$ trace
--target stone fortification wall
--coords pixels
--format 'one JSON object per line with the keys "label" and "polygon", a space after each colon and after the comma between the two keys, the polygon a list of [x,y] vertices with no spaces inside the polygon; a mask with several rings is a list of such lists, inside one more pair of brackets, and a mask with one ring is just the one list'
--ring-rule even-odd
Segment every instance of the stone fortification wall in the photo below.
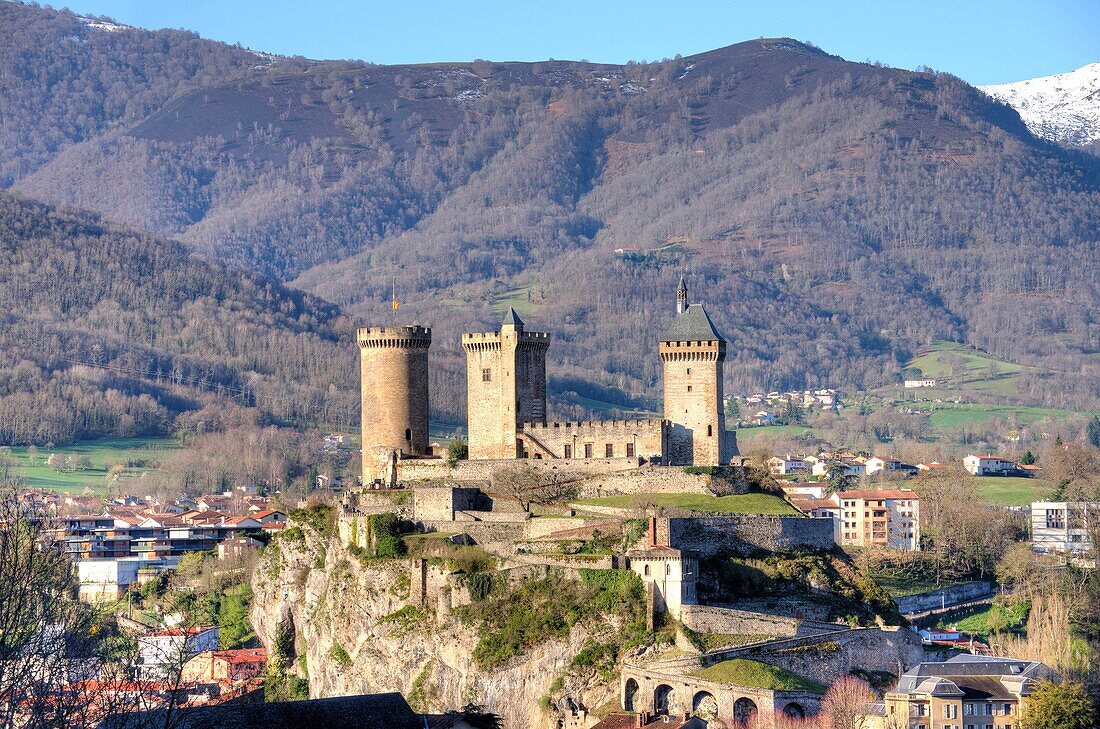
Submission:
{"label": "stone fortification wall", "polygon": [[925,659],[918,635],[908,628],[868,628],[852,630],[828,636],[820,643],[786,645],[782,642],[743,652],[739,656],[763,661],[826,684],[830,684],[856,668],[870,673],[883,672],[897,676],[900,662],[903,672]]}
{"label": "stone fortification wall", "polygon": [[618,473],[595,475],[585,479],[579,483],[579,498],[597,498],[605,496],[657,493],[689,493],[723,495],[746,492],[747,486],[743,480],[724,476],[687,473],[683,467],[669,466],[648,466]]}
{"label": "stone fortification wall", "polygon": [[435,531],[447,533],[464,533],[468,535],[478,544],[490,551],[510,552],[513,543],[523,539],[525,523],[516,521],[500,523],[480,522],[473,521],[465,522],[422,520],[416,522],[416,526],[425,531]]}
{"label": "stone fortification wall", "polygon": [[492,509],[492,504],[477,488],[470,488],[446,486],[416,488],[413,492],[415,519],[420,520],[448,521],[455,518],[455,513],[461,511],[475,511]]}
{"label": "stone fortification wall", "polygon": [[722,553],[747,553],[758,549],[770,551],[827,550],[835,545],[831,520],[796,517],[735,515],[737,516],[708,516],[661,518],[657,520],[657,543],[680,549],[696,549],[702,557]]}
{"label": "stone fortification wall", "polygon": [[681,620],[688,627],[698,632],[709,633],[749,635],[768,635],[782,637],[799,637],[834,631],[847,626],[834,624],[712,606],[686,605],[681,608]]}
{"label": "stone fortification wall", "polygon": [[664,451],[666,422],[660,419],[640,419],[636,420],[610,420],[548,423],[526,422],[522,424],[518,437],[525,442],[526,449],[531,457],[539,454],[543,458],[566,459],[571,460],[607,458],[659,458]]}
{"label": "stone fortification wall", "polygon": [[994,584],[987,582],[971,582],[920,594],[896,598],[900,611],[905,614],[910,613],[938,609],[945,605],[949,606],[986,596],[995,591]]}
{"label": "stone fortification wall", "polygon": [[401,483],[413,483],[434,480],[444,480],[457,483],[485,483],[491,481],[494,474],[501,470],[521,466],[537,472],[560,472],[583,477],[589,475],[622,472],[638,469],[641,463],[639,458],[563,459],[491,459],[459,461],[452,470],[445,461],[437,459],[415,459],[399,461],[397,465],[397,481]]}

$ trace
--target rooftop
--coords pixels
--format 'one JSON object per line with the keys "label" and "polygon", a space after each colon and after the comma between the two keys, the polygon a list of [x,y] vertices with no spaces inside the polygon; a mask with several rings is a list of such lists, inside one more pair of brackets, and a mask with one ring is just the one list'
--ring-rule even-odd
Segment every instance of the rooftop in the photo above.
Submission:
{"label": "rooftop", "polygon": [[661,341],[668,342],[703,341],[710,342],[725,342],[724,338],[718,333],[704,307],[700,304],[690,304],[682,314],[677,314]]}

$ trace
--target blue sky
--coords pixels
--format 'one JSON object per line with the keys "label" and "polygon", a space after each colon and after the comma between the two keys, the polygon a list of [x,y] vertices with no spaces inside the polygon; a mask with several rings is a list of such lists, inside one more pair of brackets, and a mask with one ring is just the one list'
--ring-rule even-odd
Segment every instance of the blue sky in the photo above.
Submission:
{"label": "blue sky", "polygon": [[924,65],[955,74],[975,84],[998,83],[1068,71],[1100,59],[1100,0],[997,1],[969,0],[906,2],[895,0],[833,2],[805,0],[739,0],[686,2],[639,0],[610,2],[495,0],[312,0],[70,0],[64,5],[81,14],[107,15],[125,23],[147,28],[188,28],[205,37],[274,53],[321,58],[355,58],[384,64],[484,59],[499,60],[585,59],[612,63],[686,55],[762,36],[787,36],[814,43],[827,51],[855,61],[873,60],[910,69]]}

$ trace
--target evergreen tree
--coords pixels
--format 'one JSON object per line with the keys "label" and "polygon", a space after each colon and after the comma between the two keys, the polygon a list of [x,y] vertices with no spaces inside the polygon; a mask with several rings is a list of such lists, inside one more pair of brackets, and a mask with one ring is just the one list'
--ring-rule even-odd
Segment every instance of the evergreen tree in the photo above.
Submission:
{"label": "evergreen tree", "polygon": [[1086,429],[1086,439],[1088,443],[1094,447],[1100,448],[1100,416],[1094,416],[1089,422]]}

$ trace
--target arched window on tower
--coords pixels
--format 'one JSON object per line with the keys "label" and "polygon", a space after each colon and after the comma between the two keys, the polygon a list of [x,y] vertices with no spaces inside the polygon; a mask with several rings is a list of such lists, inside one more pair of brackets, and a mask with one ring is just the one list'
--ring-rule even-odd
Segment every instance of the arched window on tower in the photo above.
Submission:
{"label": "arched window on tower", "polygon": [[708,424],[707,429],[707,436],[710,437],[713,435],[713,426],[712,424]]}
{"label": "arched window on tower", "polygon": [[411,429],[406,428],[405,433],[405,437],[406,441],[411,441]]}

